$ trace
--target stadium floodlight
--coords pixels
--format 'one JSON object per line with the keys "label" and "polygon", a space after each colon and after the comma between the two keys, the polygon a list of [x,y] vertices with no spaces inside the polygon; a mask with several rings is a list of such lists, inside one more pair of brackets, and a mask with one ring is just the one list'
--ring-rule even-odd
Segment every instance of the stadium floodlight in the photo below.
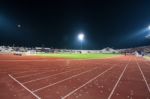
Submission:
{"label": "stadium floodlight", "polygon": [[150,29],[150,24],[148,27],[149,31]]}
{"label": "stadium floodlight", "polygon": [[82,33],[78,35],[78,39],[81,41],[85,40],[84,39],[84,34]]}
{"label": "stadium floodlight", "polygon": [[80,39],[81,45],[81,51],[82,49],[82,43],[84,39],[84,34],[82,33],[81,32],[78,36],[79,41]]}

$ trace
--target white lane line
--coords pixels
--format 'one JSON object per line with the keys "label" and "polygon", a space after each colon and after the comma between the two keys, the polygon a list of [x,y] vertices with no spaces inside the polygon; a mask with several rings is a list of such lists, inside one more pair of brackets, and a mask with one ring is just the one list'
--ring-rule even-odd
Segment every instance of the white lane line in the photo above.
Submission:
{"label": "white lane line", "polygon": [[10,60],[12,59],[8,60],[0,60],[0,62],[17,62],[15,61],[20,62],[32,61],[31,62],[33,61],[38,62],[43,62],[47,61],[51,62],[60,61],[66,61],[62,59],[57,59],[51,60],[47,59],[43,59],[33,60],[35,59],[29,60],[31,59],[27,60],[29,59],[25,60],[24,59],[16,60],[12,60],[14,59]]}
{"label": "white lane line", "polygon": [[45,71],[47,72],[42,72],[38,73],[40,72],[37,73],[26,75],[16,77],[14,77],[18,79],[19,78],[23,78],[36,75],[40,75],[41,74],[51,72],[49,71]]}
{"label": "white lane line", "polygon": [[32,91],[30,90],[25,86],[13,77],[12,75],[8,74],[8,76],[20,85],[29,92],[38,99],[42,99]]}
{"label": "white lane line", "polygon": [[16,75],[28,72],[34,72],[45,71],[49,71],[50,68],[42,68],[42,70],[37,69],[33,70],[27,70],[18,72],[14,71],[16,73],[12,73],[12,75]]}
{"label": "white lane line", "polygon": [[127,63],[124,69],[118,79],[116,83],[108,97],[108,99],[112,99],[111,98],[117,86],[123,75],[126,69],[129,64],[130,63]]}
{"label": "white lane line", "polygon": [[38,61],[42,62],[43,61],[50,61],[48,60],[43,59],[43,60],[0,60],[0,61],[9,62],[10,61],[10,62],[23,61],[23,62],[26,61]]}
{"label": "white lane line", "polygon": [[35,90],[32,92],[36,92],[42,90],[46,88],[60,83],[73,78],[86,73],[91,71],[99,67],[96,67],[92,69],[84,72],[82,72],[78,74],[74,75],[70,77],[59,81],[55,83],[51,84],[48,85]]}
{"label": "white lane line", "polygon": [[56,70],[52,70],[48,71],[40,72],[41,73],[37,72],[39,73],[35,73],[27,75],[20,76],[14,77],[18,79],[19,78],[23,78],[32,76],[37,75],[39,75],[45,73],[49,73],[50,71],[54,71]]}
{"label": "white lane line", "polygon": [[20,74],[28,72],[37,72],[35,71],[31,71],[27,70],[29,71],[25,71],[14,73],[12,74],[15,75]]}
{"label": "white lane line", "polygon": [[143,71],[142,71],[140,66],[138,62],[137,63],[137,59],[136,58],[136,62],[139,69],[144,80],[150,94],[150,88],[144,75]]}
{"label": "white lane line", "polygon": [[115,67],[113,66],[109,68],[104,71],[95,77],[91,79],[87,82],[81,86],[70,92],[66,95],[61,98],[62,99],[64,99],[76,92],[78,90],[90,83],[99,77],[113,68]]}
{"label": "white lane line", "polygon": [[[48,78],[59,75],[65,73],[77,70],[79,69],[75,69],[73,70],[67,71],[59,73],[56,74],[43,77],[31,80],[30,81],[22,82],[24,84],[36,81]],[[109,65],[110,65],[110,64],[109,63]],[[115,63],[115,65],[116,65],[116,64]]]}
{"label": "white lane line", "polygon": [[62,72],[55,74],[43,77],[35,79],[21,83],[24,84],[36,81],[48,78],[59,75],[65,73],[77,70],[80,70],[78,69],[73,69],[75,70],[71,70],[63,72]]}

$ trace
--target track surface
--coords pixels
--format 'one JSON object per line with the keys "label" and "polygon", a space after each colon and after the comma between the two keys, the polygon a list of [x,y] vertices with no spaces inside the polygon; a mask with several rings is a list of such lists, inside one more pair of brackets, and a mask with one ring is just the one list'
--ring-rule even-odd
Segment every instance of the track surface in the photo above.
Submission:
{"label": "track surface", "polygon": [[114,58],[104,59],[98,60],[74,60],[54,58],[30,57],[24,56],[18,57],[20,56],[6,55],[0,55],[0,98],[3,99],[150,99],[150,62],[141,58],[133,56],[122,56]]}

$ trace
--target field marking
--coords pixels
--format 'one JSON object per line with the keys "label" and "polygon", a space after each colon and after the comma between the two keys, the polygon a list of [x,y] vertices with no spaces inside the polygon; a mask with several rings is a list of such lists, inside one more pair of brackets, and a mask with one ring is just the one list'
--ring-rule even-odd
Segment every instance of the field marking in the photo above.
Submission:
{"label": "field marking", "polygon": [[126,65],[118,79],[115,85],[112,90],[107,99],[111,99],[112,96],[117,86],[123,75],[126,69],[129,64],[130,60],[129,61]]}
{"label": "field marking", "polygon": [[74,90],[70,92],[66,95],[61,98],[62,99],[64,99],[76,92],[78,90],[90,83],[99,77],[107,72],[113,68],[115,67],[113,66],[109,68],[104,71],[98,75],[88,81],[84,84],[80,86]]}
{"label": "field marking", "polygon": [[[80,70],[78,69],[74,69],[72,70],[67,71],[63,72],[62,72],[55,74],[54,74],[47,76],[35,79],[29,81],[23,82],[22,83],[24,84],[32,82],[39,80],[45,79],[48,78],[59,75],[65,73],[70,72],[76,70]],[[114,65],[116,65],[115,63]],[[109,63],[109,65],[110,65],[110,64]],[[111,65],[112,65],[112,64],[111,63]],[[84,66],[84,68],[85,68],[85,67]]]}
{"label": "field marking", "polygon": [[143,72],[138,62],[137,63],[137,59],[136,58],[136,62],[141,74],[144,80],[150,94],[150,88],[145,77]]}
{"label": "field marking", "polygon": [[[16,73],[12,73],[12,75],[16,75],[28,72],[31,73],[29,72],[33,73],[31,72],[36,73],[40,71],[49,71],[47,70],[40,70],[36,69],[38,70],[31,70],[19,71],[20,72],[13,71]],[[18,77],[19,77],[19,76],[18,75]]]}
{"label": "field marking", "polygon": [[40,75],[41,74],[51,72],[49,71],[45,71],[47,72],[42,72],[38,73],[40,72],[37,73],[26,75],[14,77],[18,79],[19,78],[23,78],[32,76],[36,75]]}
{"label": "field marking", "polygon": [[48,61],[50,60],[43,59],[41,60],[0,60],[1,61],[5,61],[3,62],[7,61],[5,62],[11,61],[9,62],[21,61]]}
{"label": "field marking", "polygon": [[19,72],[13,71],[16,73],[12,73],[12,75],[23,74],[21,73],[32,72],[40,72],[38,71],[42,72],[40,71],[44,72],[43,71],[45,72],[50,70],[47,70],[51,68],[44,68],[41,70],[37,69],[30,71],[32,70],[28,70],[20,71]]}
{"label": "field marking", "polygon": [[[26,72],[34,72],[34,71],[29,71],[29,70],[26,70],[21,72],[13,73],[13,75],[22,74],[22,73],[26,73]],[[36,71],[35,72],[36,72]]]}
{"label": "field marking", "polygon": [[8,76],[20,85],[29,92],[35,97],[38,99],[42,99],[32,91],[30,90],[25,86],[16,79],[10,74],[8,74]]}
{"label": "field marking", "polygon": [[32,59],[12,59],[6,60],[8,59],[4,60],[5,59],[1,60],[0,61],[1,62],[10,62],[8,61],[13,62],[17,62],[15,61],[20,62],[24,62],[28,61],[35,62],[33,61],[38,62],[43,62],[47,61],[51,62],[60,61],[67,61],[63,59],[58,59],[50,60],[50,58],[48,59],[36,59],[38,60],[34,59],[36,60]]}
{"label": "field marking", "polygon": [[78,69],[73,69],[75,70],[71,70],[62,72],[55,74],[54,74],[47,76],[35,79],[28,81],[22,83],[25,84],[30,82],[33,82],[39,80],[45,79],[48,78],[59,75],[65,73],[77,70],[80,70]]}
{"label": "field marking", "polygon": [[74,75],[70,77],[59,81],[52,84],[50,84],[46,86],[39,88],[35,90],[32,91],[35,92],[36,92],[44,89],[52,86],[60,83],[73,78],[88,72],[92,71],[97,68],[99,67],[96,67],[90,70],[88,70],[84,72],[82,72],[78,74]]}

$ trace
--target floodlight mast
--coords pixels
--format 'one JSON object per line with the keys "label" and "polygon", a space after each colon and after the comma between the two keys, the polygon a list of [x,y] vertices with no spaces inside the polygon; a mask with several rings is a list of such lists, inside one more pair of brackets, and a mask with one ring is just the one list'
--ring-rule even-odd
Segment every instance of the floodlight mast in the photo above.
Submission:
{"label": "floodlight mast", "polygon": [[82,51],[82,45],[84,38],[84,34],[82,33],[81,32],[78,36],[78,38],[80,42],[81,49]]}

